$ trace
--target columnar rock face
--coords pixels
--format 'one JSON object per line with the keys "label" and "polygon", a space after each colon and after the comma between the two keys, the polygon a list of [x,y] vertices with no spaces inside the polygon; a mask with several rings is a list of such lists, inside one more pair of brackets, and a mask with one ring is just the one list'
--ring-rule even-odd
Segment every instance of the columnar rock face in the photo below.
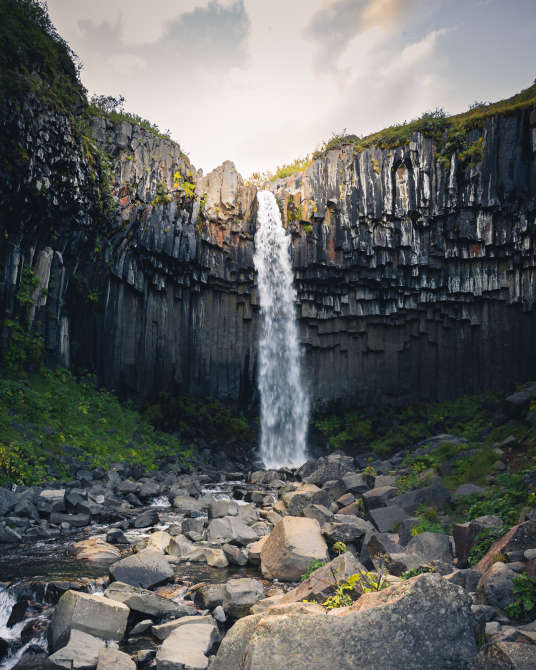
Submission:
{"label": "columnar rock face", "polygon": [[[306,374],[314,402],[405,399],[442,399],[494,387],[509,387],[536,374],[531,338],[535,328],[536,109],[488,118],[468,139],[482,138],[482,159],[474,165],[463,165],[454,154],[448,167],[438,158],[435,140],[416,133],[409,144],[396,149],[369,148],[356,153],[351,146],[324,153],[305,172],[266,185],[277,195],[291,237]],[[32,267],[37,278],[30,317],[43,333],[49,356],[65,364],[96,371],[102,382],[123,391],[151,394],[163,389],[234,398],[248,404],[255,398],[258,303],[252,258],[256,223],[256,187],[244,181],[230,161],[203,177],[176,144],[130,124],[95,119],[91,130],[95,143],[111,157],[111,187],[119,208],[114,221],[107,226],[96,217],[91,167],[82,142],[66,117],[30,102],[12,126],[29,156],[25,185],[41,192],[42,211],[20,200],[11,210],[7,235],[0,239],[1,264],[0,309],[8,316],[25,267]],[[57,176],[60,170],[67,171],[66,182]]]}

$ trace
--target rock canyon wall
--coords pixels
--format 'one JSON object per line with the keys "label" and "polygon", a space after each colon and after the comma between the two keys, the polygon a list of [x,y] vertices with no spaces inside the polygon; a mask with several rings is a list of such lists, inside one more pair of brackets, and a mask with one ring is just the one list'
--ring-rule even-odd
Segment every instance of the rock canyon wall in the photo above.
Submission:
{"label": "rock canyon wall", "polygon": [[[290,230],[306,376],[314,404],[445,399],[490,388],[505,388],[536,375],[535,245],[536,237],[536,109],[489,117],[469,140],[482,142],[481,160],[463,164],[456,152],[447,164],[439,158],[435,140],[416,132],[409,143],[395,149],[342,147],[322,154],[302,173],[267,184],[280,204],[285,225]],[[20,151],[20,169],[2,191],[1,282],[0,289],[4,350],[25,267],[33,270],[31,321],[44,338],[48,358],[76,369],[94,371],[103,383],[126,393],[154,394],[163,390],[233,398],[247,405],[255,402],[258,302],[253,263],[253,241],[256,225],[256,186],[243,180],[229,161],[204,177],[175,143],[130,124],[94,118],[88,136],[78,133],[69,119],[34,100],[8,118],[5,127]],[[97,214],[105,187],[92,161],[95,151],[110,158],[109,185],[118,210],[110,219]]]}

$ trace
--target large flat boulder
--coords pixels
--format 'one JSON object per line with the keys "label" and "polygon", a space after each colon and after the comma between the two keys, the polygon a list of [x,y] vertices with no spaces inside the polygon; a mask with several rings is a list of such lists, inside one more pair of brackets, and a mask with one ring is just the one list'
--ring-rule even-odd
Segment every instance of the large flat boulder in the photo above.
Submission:
{"label": "large flat boulder", "polygon": [[393,586],[383,591],[366,594],[350,607],[337,610],[331,615],[325,614],[319,606],[301,604],[302,610],[296,609],[298,604],[270,608],[266,613],[243,618],[233,626],[221,644],[211,670],[286,670],[324,670],[333,664],[340,670],[400,670],[404,668],[415,670],[468,670],[477,650],[474,634],[470,598],[461,588],[436,575],[426,574]]}
{"label": "large flat boulder", "polygon": [[321,534],[320,526],[315,519],[288,516],[281,519],[276,525],[264,543],[261,550],[261,569],[264,576],[270,579],[279,579],[285,581],[297,581],[307,569],[313,559],[320,560],[327,560],[328,556],[327,545]]}
{"label": "large flat boulder", "polygon": [[164,582],[171,578],[174,574],[173,570],[168,561],[162,553],[152,550],[143,550],[143,551],[125,558],[113,564],[110,568],[110,572],[114,579],[134,586],[138,586],[144,588],[149,588]]}
{"label": "large flat boulder", "polygon": [[48,632],[49,647],[53,652],[68,643],[72,629],[103,639],[119,641],[124,636],[130,609],[122,603],[100,596],[69,590],[61,597],[56,606],[49,625]]}

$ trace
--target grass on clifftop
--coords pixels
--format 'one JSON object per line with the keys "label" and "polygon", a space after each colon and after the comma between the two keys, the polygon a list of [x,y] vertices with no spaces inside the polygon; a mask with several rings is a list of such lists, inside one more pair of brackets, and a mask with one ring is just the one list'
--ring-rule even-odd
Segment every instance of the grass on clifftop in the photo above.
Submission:
{"label": "grass on clifftop", "polygon": [[66,479],[70,477],[69,459],[73,458],[90,467],[107,467],[112,463],[124,460],[152,470],[161,458],[178,456],[182,459],[189,459],[192,450],[184,447],[176,437],[155,430],[149,420],[119,401],[115,394],[97,388],[94,379],[88,378],[77,381],[68,371],[61,369],[54,371],[43,369],[20,379],[0,379],[0,485],[6,483],[33,484],[52,479]]}

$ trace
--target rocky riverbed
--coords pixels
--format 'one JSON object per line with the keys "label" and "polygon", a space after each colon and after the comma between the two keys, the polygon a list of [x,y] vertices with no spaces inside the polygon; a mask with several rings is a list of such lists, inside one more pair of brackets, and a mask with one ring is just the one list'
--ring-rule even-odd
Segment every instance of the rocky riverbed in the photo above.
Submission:
{"label": "rocky riverbed", "polygon": [[[207,468],[186,473],[178,465],[146,474],[121,463],[105,471],[80,470],[75,480],[62,486],[0,488],[0,538],[3,550],[0,559],[0,670],[50,668],[201,670],[323,669],[336,662],[340,668],[389,669],[536,668],[536,622],[524,616],[512,619],[516,576],[536,574],[536,511],[525,510],[523,520],[507,532],[500,517],[491,515],[447,525],[451,532],[419,532],[421,506],[435,509],[443,520],[451,520],[455,501],[479,488],[469,484],[452,492],[434,477],[401,494],[399,480],[407,471],[407,452],[401,452],[384,461],[369,453],[355,459],[340,452],[308,462],[298,470],[220,472]],[[480,531],[491,528],[498,538],[477,564],[468,568],[468,555]],[[432,454],[443,445],[464,442],[454,435],[439,435],[415,446],[413,454]]]}

